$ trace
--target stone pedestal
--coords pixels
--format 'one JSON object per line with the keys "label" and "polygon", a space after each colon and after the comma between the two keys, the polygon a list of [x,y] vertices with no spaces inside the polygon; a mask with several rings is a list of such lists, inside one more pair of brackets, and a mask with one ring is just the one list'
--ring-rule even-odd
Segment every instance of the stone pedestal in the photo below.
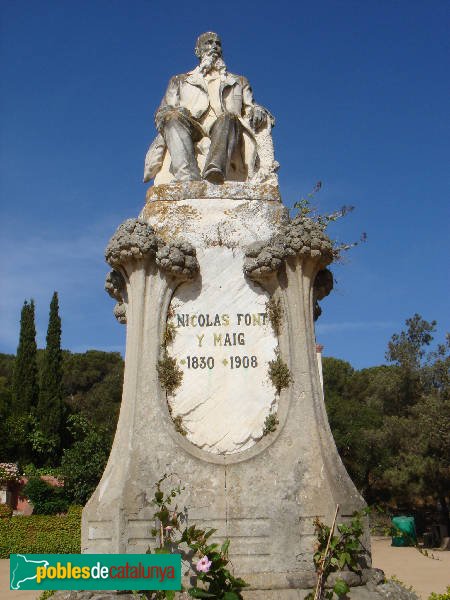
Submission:
{"label": "stone pedestal", "polygon": [[[127,325],[126,358],[122,406],[111,455],[100,484],[83,511],[82,552],[144,552],[156,542],[151,536],[154,484],[165,473],[175,473],[186,487],[178,505],[186,507],[187,522],[216,529],[215,542],[230,538],[230,556],[237,573],[268,598],[283,598],[289,590],[310,588],[314,583],[313,549],[315,516],[330,524],[336,505],[340,504],[340,523],[364,505],[337,453],[327,419],[318,370],[313,320],[314,284],[317,273],[333,260],[330,240],[310,219],[290,220],[277,195],[261,200],[236,185],[221,186],[221,197],[191,197],[181,188],[176,199],[165,200],[160,190],[152,193],[138,220],[128,220],[118,230],[107,248],[107,259],[114,268],[107,281],[107,290],[119,301],[114,314]],[[165,357],[174,358],[183,375],[180,384],[168,394],[161,386],[156,365]],[[270,363],[286,374],[282,381],[269,377]],[[366,566],[370,567],[369,536],[365,536]],[[350,574],[356,586],[364,581]]]}

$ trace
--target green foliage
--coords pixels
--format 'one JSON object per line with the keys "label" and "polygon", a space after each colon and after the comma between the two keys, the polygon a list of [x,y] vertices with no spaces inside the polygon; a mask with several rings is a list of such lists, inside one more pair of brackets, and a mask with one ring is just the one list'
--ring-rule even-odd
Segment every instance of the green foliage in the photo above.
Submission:
{"label": "green foliage", "polygon": [[428,322],[416,313],[410,318],[406,320],[407,331],[403,331],[399,334],[394,334],[388,344],[388,350],[386,353],[386,359],[397,364],[404,369],[413,370],[420,369],[422,360],[425,355],[425,346],[429,345],[433,339],[432,333],[436,330],[436,321]]}
{"label": "green foliage", "polygon": [[183,371],[178,367],[176,359],[169,355],[165,348],[162,357],[158,362],[157,366],[157,370],[161,386],[166,390],[167,394],[172,395],[176,389],[180,386],[183,378]]}
{"label": "green foliage", "polygon": [[392,416],[386,423],[386,427],[391,427],[391,440],[396,432],[396,451],[390,464],[386,470],[385,477],[387,483],[396,494],[409,501],[418,496],[432,495],[438,498],[447,511],[447,520],[450,525],[446,497],[450,488],[450,455],[448,451],[450,444],[450,392],[449,379],[450,357],[450,342],[439,345],[437,351],[426,354],[425,349],[432,341],[432,333],[436,325],[435,321],[429,323],[416,314],[406,321],[407,330],[392,336],[387,356],[391,360],[397,362],[403,386],[409,395],[408,403],[399,416]]}
{"label": "green foliage", "polygon": [[0,504],[0,519],[11,518],[13,513],[13,512],[12,508],[8,505],[4,504]]}
{"label": "green foliage", "polygon": [[71,506],[66,516],[46,516],[42,515],[16,516],[10,519],[0,519],[0,559],[8,559],[10,554],[21,553],[25,554],[68,553],[81,553],[81,513],[82,507]]}
{"label": "green foliage", "polygon": [[[106,429],[111,439],[110,444],[115,431],[120,407],[122,393],[124,364],[120,354],[91,350],[81,354],[63,353],[63,388],[65,401],[71,411],[75,413],[80,413],[95,426]],[[70,440],[66,440],[66,449]]]}
{"label": "green foliage", "polygon": [[35,450],[38,442],[43,448],[47,461],[54,462],[59,453],[61,446],[61,437],[63,421],[62,380],[61,322],[59,315],[58,296],[55,291],[51,301],[46,343],[46,347],[40,381],[39,398],[36,411],[37,421],[37,426],[34,431],[35,438],[33,446]]}
{"label": "green foliage", "polygon": [[269,378],[274,386],[276,390],[277,394],[280,394],[281,390],[288,387],[293,380],[289,369],[286,363],[282,359],[279,351],[277,348],[275,359],[269,362],[268,373]]}
{"label": "green foliage", "polygon": [[[241,590],[248,585],[241,578],[235,578],[228,568],[229,561],[228,552],[230,542],[228,539],[220,546],[209,541],[216,530],[212,529],[207,530],[199,529],[194,525],[181,529],[181,523],[184,518],[184,514],[178,510],[177,505],[173,506],[176,497],[180,495],[184,489],[180,484],[166,492],[163,489],[165,482],[174,477],[166,474],[156,483],[156,490],[152,502],[156,508],[154,516],[156,522],[151,534],[158,538],[159,545],[154,552],[159,553],[171,553],[174,549],[180,551],[180,547],[184,545],[189,547],[191,558],[198,556],[199,560],[196,565],[196,574],[203,587],[194,586],[187,591],[192,598],[211,598],[219,600],[242,600]],[[158,600],[170,600],[171,596],[166,591],[155,592],[154,598]]]}
{"label": "green foliage", "polygon": [[64,495],[64,488],[60,487],[53,487],[45,481],[38,477],[30,479],[23,489],[23,493],[31,502],[33,506],[33,513],[37,515],[51,515],[65,512],[69,504]]}
{"label": "green foliage", "polygon": [[92,425],[81,415],[72,415],[68,421],[70,428],[75,440],[74,444],[64,452],[61,464],[61,470],[63,474],[65,494],[70,501],[79,504],[85,504],[94,491],[104,470],[110,449],[108,436],[105,431]]}
{"label": "green foliage", "polygon": [[433,593],[429,596],[428,600],[450,600],[450,586],[447,586],[446,591],[445,593],[441,594],[437,593]]}
{"label": "green foliage", "polygon": [[450,445],[450,343],[439,344],[434,352],[425,352],[431,341],[436,322],[426,322],[417,314],[406,321],[406,330],[393,335],[389,344],[387,356],[395,364],[354,371],[349,364],[336,359],[324,358],[323,365],[325,400],[330,424],[338,450],[349,473],[369,504],[392,500],[411,506],[419,498],[433,497],[439,500],[448,514],[447,497],[450,486],[450,456],[448,452]]}
{"label": "green foliage", "polygon": [[15,414],[27,414],[36,406],[38,398],[37,363],[36,355],[37,355],[34,300],[29,301],[25,301],[21,312],[20,331],[20,335],[15,364],[13,378],[13,410]]}
{"label": "green foliage", "polygon": [[[337,525],[337,533],[331,532],[331,528],[316,518],[314,523],[317,540],[317,549],[313,557],[315,567],[322,591],[325,587],[329,574],[346,569],[357,572],[361,570],[358,560],[362,549],[361,540],[364,530],[362,520],[363,513],[354,513],[351,523],[342,523]],[[332,600],[335,594],[340,597],[348,592],[349,588],[345,581],[338,577],[332,590],[324,591],[321,597]],[[305,600],[314,600],[314,592],[306,596]]]}
{"label": "green foliage", "polygon": [[365,496],[368,501],[374,501],[372,489],[382,477],[390,459],[389,450],[386,446],[384,433],[382,429],[383,416],[379,398],[373,396],[371,389],[372,382],[376,374],[370,368],[356,373],[349,364],[341,360],[325,357],[323,361],[324,393],[329,422],[340,455],[353,481]]}
{"label": "green foliage", "polygon": [[275,431],[279,422],[276,413],[270,413],[266,418],[264,423],[263,434],[263,435],[267,435],[267,434]]}
{"label": "green foliage", "polygon": [[47,600],[56,593],[56,590],[46,590],[42,592],[38,598],[38,600]]}
{"label": "green foliage", "polygon": [[29,417],[30,413],[35,409],[38,399],[39,390],[37,376],[37,355],[34,300],[25,301],[21,313],[19,344],[14,369],[12,387],[12,398],[11,413],[14,417],[19,419],[23,434],[16,441],[16,458],[25,459],[31,457],[31,447],[26,435],[30,432]]}
{"label": "green foliage", "polygon": [[37,467],[31,463],[23,467],[22,471],[25,476],[29,478],[34,478],[39,477],[43,475],[49,475],[61,480],[63,479],[62,472],[60,467]]}
{"label": "green foliage", "polygon": [[[243,579],[234,577],[228,567],[229,562],[228,553],[230,542],[229,538],[221,545],[214,543],[210,543],[209,538],[215,533],[215,529],[204,530],[196,528],[194,525],[184,529],[181,540],[197,555],[201,557],[197,565],[197,575],[204,587],[202,588],[196,586],[188,590],[189,595],[194,598],[210,598],[228,600],[242,600],[242,589],[248,585]],[[207,571],[203,572],[199,570],[199,565],[201,560],[206,561]]]}
{"label": "green foliage", "polygon": [[272,296],[266,303],[266,309],[269,321],[276,336],[278,337],[280,333],[283,320],[283,309],[281,301],[281,298],[277,298],[277,299]]}

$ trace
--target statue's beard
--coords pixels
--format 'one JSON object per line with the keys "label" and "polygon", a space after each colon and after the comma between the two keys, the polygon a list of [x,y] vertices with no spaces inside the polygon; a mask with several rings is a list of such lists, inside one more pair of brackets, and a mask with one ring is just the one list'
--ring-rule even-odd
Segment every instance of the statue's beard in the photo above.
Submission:
{"label": "statue's beard", "polygon": [[213,70],[218,70],[216,71],[222,72],[226,70],[226,64],[221,56],[214,52],[206,53],[202,55],[199,67],[203,75],[208,73]]}

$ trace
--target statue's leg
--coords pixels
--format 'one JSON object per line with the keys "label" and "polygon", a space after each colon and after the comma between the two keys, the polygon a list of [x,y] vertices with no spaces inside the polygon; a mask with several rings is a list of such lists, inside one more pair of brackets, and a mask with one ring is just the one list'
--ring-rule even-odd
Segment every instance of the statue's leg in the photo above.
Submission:
{"label": "statue's leg", "polygon": [[203,171],[203,178],[215,183],[223,183],[231,160],[242,141],[242,126],[237,116],[232,114],[227,113],[217,118],[210,131],[211,143]]}
{"label": "statue's leg", "polygon": [[174,110],[170,112],[165,119],[162,133],[168,149],[171,159],[171,165],[170,169],[177,181],[184,181],[201,180],[201,177],[195,154],[192,128],[187,121]]}

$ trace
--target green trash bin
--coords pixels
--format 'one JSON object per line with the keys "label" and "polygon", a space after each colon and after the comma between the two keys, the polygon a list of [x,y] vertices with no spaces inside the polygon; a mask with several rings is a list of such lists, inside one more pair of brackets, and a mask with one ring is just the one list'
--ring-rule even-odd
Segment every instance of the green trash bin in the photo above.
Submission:
{"label": "green trash bin", "polygon": [[392,541],[391,545],[396,547],[413,546],[417,543],[417,538],[416,534],[414,517],[402,516],[392,517],[392,523],[395,529],[402,533],[392,535]]}

